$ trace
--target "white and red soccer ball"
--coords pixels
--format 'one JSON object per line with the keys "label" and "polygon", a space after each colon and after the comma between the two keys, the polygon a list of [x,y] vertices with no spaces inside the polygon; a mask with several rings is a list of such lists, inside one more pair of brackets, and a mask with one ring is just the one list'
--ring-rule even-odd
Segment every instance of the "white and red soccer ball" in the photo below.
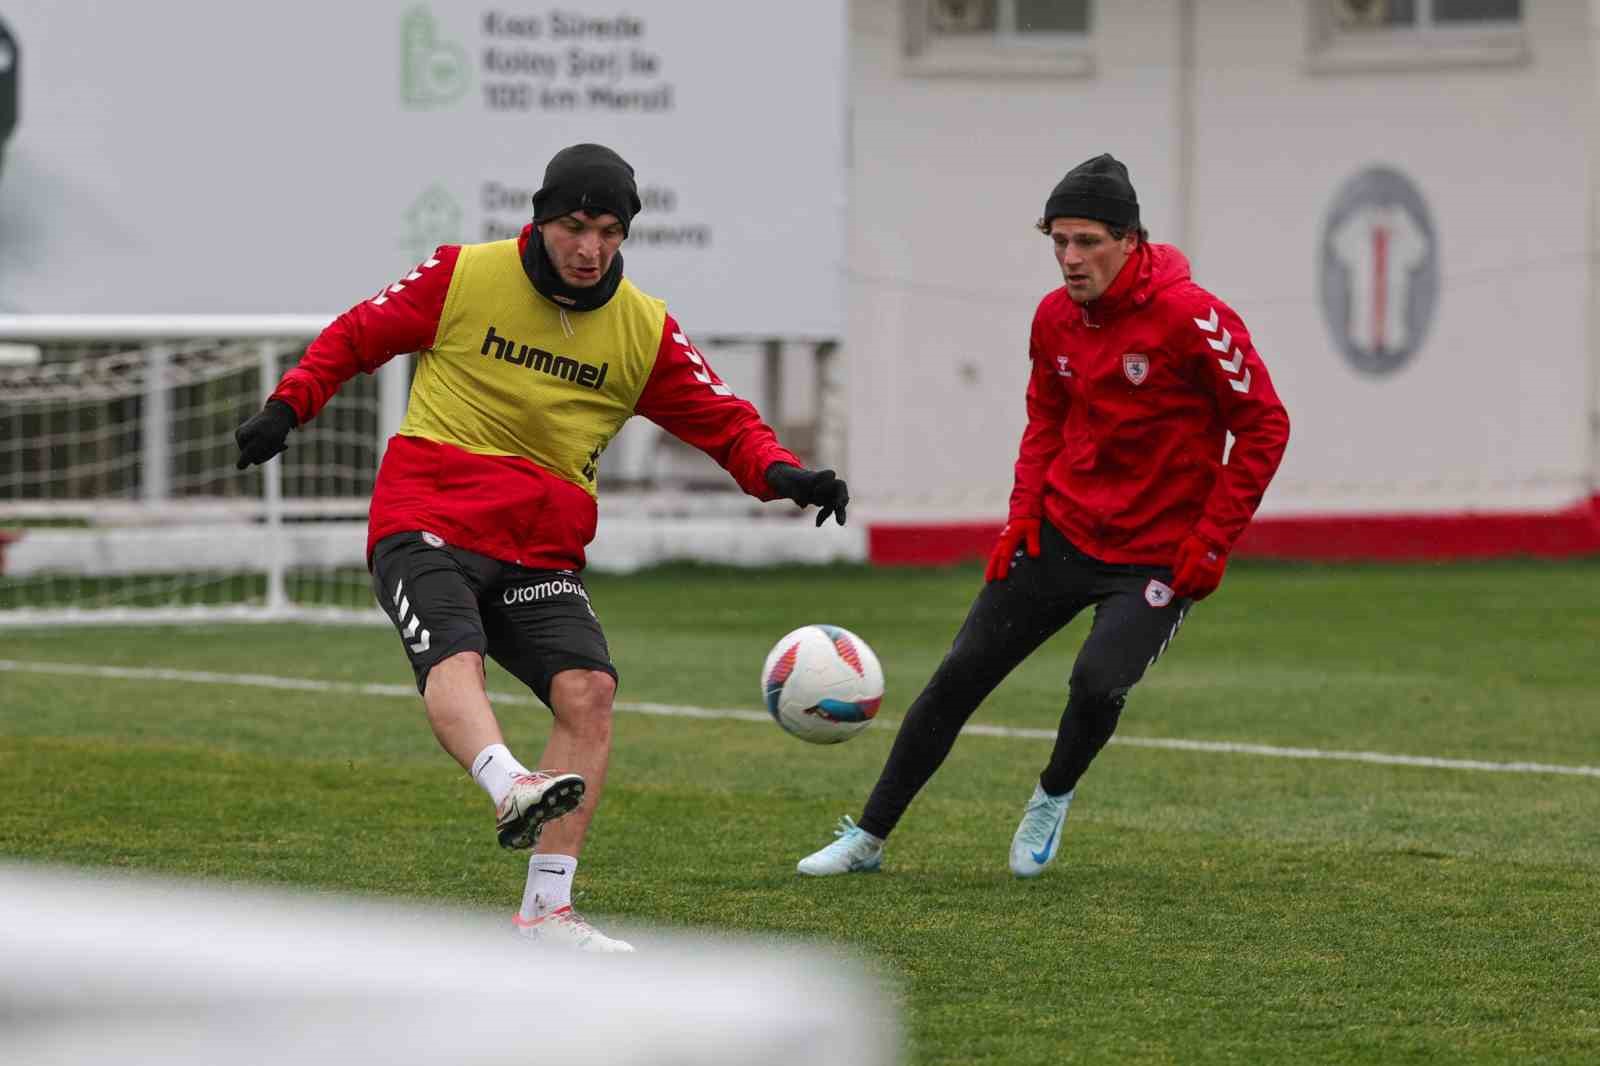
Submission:
{"label": "white and red soccer ball", "polygon": [[840,627],[814,623],[794,630],[779,640],[766,658],[762,674],[763,698],[769,713],[785,731],[805,741],[822,745],[843,742],[863,730],[877,713],[884,691],[883,671],[874,652],[858,635]]}

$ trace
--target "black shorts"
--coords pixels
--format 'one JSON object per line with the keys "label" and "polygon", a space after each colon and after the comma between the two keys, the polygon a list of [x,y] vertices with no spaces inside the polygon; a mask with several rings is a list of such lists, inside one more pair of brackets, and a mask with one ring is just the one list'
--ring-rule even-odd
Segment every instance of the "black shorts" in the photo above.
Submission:
{"label": "black shorts", "polygon": [[463,650],[489,656],[548,704],[554,674],[570,669],[599,670],[617,678],[605,637],[580,577],[573,571],[529,569],[452,546],[430,533],[408,532],[388,536],[376,544],[371,565],[376,598],[397,626],[421,693],[432,666]]}

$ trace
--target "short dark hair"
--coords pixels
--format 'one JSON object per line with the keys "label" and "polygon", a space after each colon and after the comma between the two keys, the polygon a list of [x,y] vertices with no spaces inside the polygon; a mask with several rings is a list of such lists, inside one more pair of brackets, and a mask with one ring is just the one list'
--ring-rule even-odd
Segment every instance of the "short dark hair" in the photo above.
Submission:
{"label": "short dark hair", "polygon": [[[1111,237],[1115,240],[1121,240],[1131,232],[1135,233],[1140,243],[1149,243],[1149,232],[1142,224],[1122,225],[1102,222]],[[1041,217],[1035,224],[1035,228],[1045,235],[1049,235],[1051,224],[1055,219],[1046,219]]]}

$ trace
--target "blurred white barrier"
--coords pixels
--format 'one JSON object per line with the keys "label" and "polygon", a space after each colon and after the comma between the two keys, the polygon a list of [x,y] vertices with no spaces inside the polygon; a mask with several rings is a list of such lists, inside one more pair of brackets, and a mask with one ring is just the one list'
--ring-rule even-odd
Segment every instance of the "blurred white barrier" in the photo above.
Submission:
{"label": "blurred white barrier", "polygon": [[626,931],[636,955],[593,957],[532,946],[514,937],[505,916],[275,892],[0,864],[0,1062],[44,1066],[230,1063],[349,1066],[355,1060],[397,1066],[534,1063],[688,1066],[882,1066],[899,1061],[899,1030],[886,997],[858,965],[818,947]]}

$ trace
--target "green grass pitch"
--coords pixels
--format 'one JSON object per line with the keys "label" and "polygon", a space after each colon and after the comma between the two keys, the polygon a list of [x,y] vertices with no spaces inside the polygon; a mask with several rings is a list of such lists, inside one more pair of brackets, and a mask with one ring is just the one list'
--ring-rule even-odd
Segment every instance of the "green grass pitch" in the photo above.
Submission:
{"label": "green grass pitch", "polygon": [[[1057,864],[1038,881],[1016,882],[1006,871],[1007,843],[1049,743],[1016,737],[966,736],[895,834],[881,874],[810,881],[795,876],[794,861],[825,842],[839,814],[857,815],[893,736],[882,724],[842,747],[805,746],[768,723],[620,714],[611,781],[579,872],[579,908],[596,918],[823,939],[849,947],[890,981],[906,1021],[908,1063],[1595,1063],[1600,1051],[1600,776],[1518,773],[1167,750],[1112,744],[1082,782]],[[446,901],[513,911],[525,862],[495,847],[487,800],[434,744],[414,697],[271,689],[230,683],[57,675],[0,669],[0,856]],[[1130,698],[1121,734],[1490,761],[1600,767],[1600,564],[1585,563],[1397,568],[1307,568],[1235,564],[1219,595],[1195,608],[1170,650]],[[665,569],[627,577],[592,575],[591,590],[623,678],[619,700],[755,710],[761,659],[781,633],[812,620],[846,625],[875,646],[889,681],[883,716],[898,718],[947,647],[981,578],[977,571]],[[409,685],[409,671],[389,629],[245,626],[1,631],[0,658]],[[989,725],[1053,728],[1085,620],[1079,619],[1011,677],[974,719]],[[542,707],[502,707],[511,746],[532,764],[547,725]],[[491,689],[514,691],[510,678],[492,669]]]}

